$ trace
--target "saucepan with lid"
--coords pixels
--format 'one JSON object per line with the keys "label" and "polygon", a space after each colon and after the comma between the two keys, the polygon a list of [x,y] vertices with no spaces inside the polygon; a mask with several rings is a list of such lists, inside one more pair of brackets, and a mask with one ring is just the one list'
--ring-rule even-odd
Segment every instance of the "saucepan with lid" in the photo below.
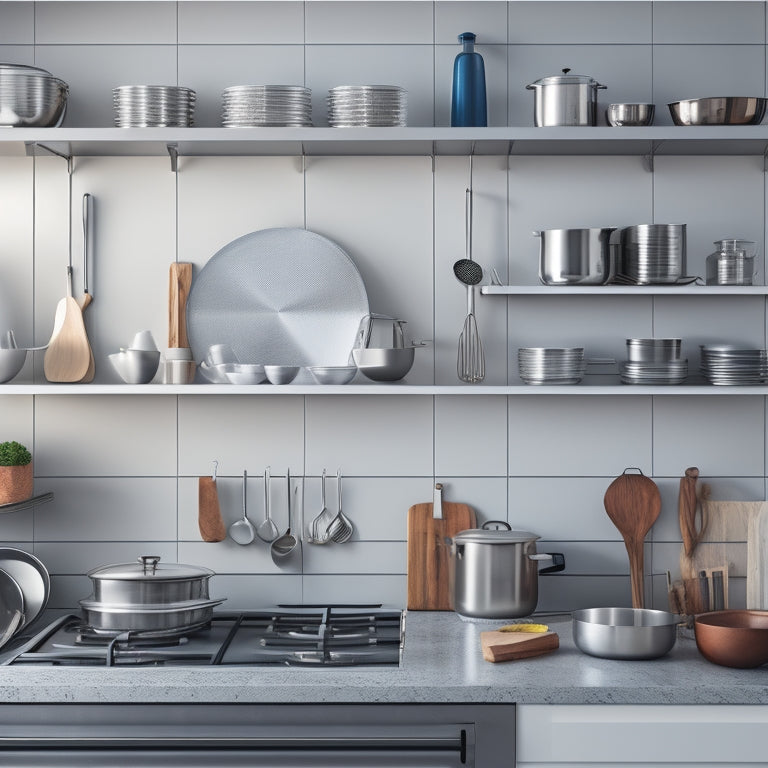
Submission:
{"label": "saucepan with lid", "polygon": [[[538,600],[538,574],[565,570],[565,561],[562,553],[536,553],[536,541],[540,538],[536,533],[514,530],[505,521],[488,521],[481,528],[465,530],[446,540],[450,555],[449,582],[453,608],[460,616],[472,619],[504,619],[530,615],[535,610]],[[540,561],[553,561],[554,564],[539,570]]]}
{"label": "saucepan with lid", "polygon": [[561,75],[545,77],[526,86],[526,89],[535,91],[534,118],[536,127],[573,126],[595,126],[597,121],[597,90],[607,88],[590,76],[570,74],[570,68],[564,68]]}

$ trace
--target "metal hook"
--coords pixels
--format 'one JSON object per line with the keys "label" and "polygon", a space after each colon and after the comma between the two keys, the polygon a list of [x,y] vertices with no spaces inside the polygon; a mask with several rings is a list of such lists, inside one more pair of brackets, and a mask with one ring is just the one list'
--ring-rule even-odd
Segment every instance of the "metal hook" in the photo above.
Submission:
{"label": "metal hook", "polygon": [[217,476],[218,464],[218,460],[213,460],[214,468],[214,470],[212,475],[212,479],[215,483]]}

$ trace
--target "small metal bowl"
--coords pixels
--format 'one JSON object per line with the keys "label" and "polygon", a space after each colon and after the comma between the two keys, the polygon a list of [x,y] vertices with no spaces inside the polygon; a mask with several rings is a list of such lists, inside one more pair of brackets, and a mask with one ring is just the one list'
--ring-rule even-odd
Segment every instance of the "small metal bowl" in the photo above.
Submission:
{"label": "small metal bowl", "polygon": [[4,383],[9,381],[19,374],[25,363],[27,354],[27,349],[12,348],[10,349],[2,348],[0,351],[0,383]]}
{"label": "small metal bowl", "polygon": [[131,349],[127,349],[108,356],[111,363],[124,382],[130,384],[145,384],[151,382],[158,370],[161,354],[159,350],[155,351]]}
{"label": "small metal bowl", "polygon": [[677,615],[657,610],[610,607],[577,610],[573,612],[573,639],[577,647],[586,654],[598,657],[612,659],[636,660],[657,658],[669,652],[676,642],[677,626],[681,620]]}
{"label": "small metal bowl", "polygon": [[694,626],[696,643],[699,651],[711,663],[734,668],[755,668],[768,662],[768,611],[748,610],[724,610],[696,615]]}
{"label": "small metal bowl", "polygon": [[358,367],[367,378],[376,381],[394,381],[402,379],[410,370],[413,364],[415,356],[415,347],[404,347],[402,348],[360,348],[352,350],[353,357]]}
{"label": "small metal bowl", "polygon": [[674,124],[680,126],[707,125],[755,125],[761,123],[765,114],[768,99],[760,97],[711,97],[685,100],[667,104],[669,108]]}
{"label": "small metal bowl", "polygon": [[652,125],[655,112],[655,105],[646,103],[615,103],[608,106],[606,110],[606,118],[609,125],[616,127],[624,127],[647,126]]}
{"label": "small metal bowl", "polygon": [[308,369],[315,380],[318,384],[337,385],[341,385],[346,384],[352,380],[358,371],[357,366],[309,366]]}
{"label": "small metal bowl", "polygon": [[301,366],[275,365],[264,365],[264,371],[269,382],[276,385],[282,385],[291,383],[296,378]]}

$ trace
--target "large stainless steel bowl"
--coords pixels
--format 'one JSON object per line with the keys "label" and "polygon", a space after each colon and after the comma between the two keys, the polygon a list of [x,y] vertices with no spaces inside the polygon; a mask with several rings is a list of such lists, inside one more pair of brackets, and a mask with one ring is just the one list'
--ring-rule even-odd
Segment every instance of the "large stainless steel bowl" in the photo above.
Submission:
{"label": "large stainless steel bowl", "polygon": [[767,99],[759,97],[710,97],[678,101],[668,104],[673,121],[677,125],[682,126],[705,125],[755,125],[761,123],[765,114]]}
{"label": "large stainless steel bowl", "polygon": [[613,659],[650,659],[662,656],[669,652],[675,644],[680,617],[664,611],[615,607],[603,607],[573,611],[573,638],[576,645],[582,652],[597,657]]}
{"label": "large stainless steel bowl", "polygon": [[44,70],[30,66],[0,63],[0,127],[55,127],[61,124],[65,116],[68,93],[68,84]]}

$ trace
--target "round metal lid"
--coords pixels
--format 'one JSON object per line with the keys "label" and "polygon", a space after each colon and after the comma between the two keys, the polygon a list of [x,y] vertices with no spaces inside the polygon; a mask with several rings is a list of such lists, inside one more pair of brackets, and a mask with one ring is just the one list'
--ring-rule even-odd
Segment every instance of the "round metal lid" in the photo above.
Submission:
{"label": "round metal lid", "polygon": [[111,565],[94,569],[87,573],[90,578],[132,581],[145,581],[151,579],[166,581],[185,580],[215,575],[212,570],[202,567],[182,564],[170,563],[160,564],[160,556],[141,556],[137,562]]}
{"label": "round metal lid", "polygon": [[570,69],[564,68],[561,75],[548,76],[540,79],[527,86],[529,88],[536,86],[555,85],[572,85],[581,84],[601,86],[596,80],[590,76],[574,74],[570,74]]}
{"label": "round metal lid", "polygon": [[514,530],[503,530],[485,529],[481,528],[479,529],[469,529],[458,533],[453,537],[453,541],[457,543],[467,543],[469,542],[491,544],[500,544],[523,543],[539,540],[540,536],[530,532]]}

